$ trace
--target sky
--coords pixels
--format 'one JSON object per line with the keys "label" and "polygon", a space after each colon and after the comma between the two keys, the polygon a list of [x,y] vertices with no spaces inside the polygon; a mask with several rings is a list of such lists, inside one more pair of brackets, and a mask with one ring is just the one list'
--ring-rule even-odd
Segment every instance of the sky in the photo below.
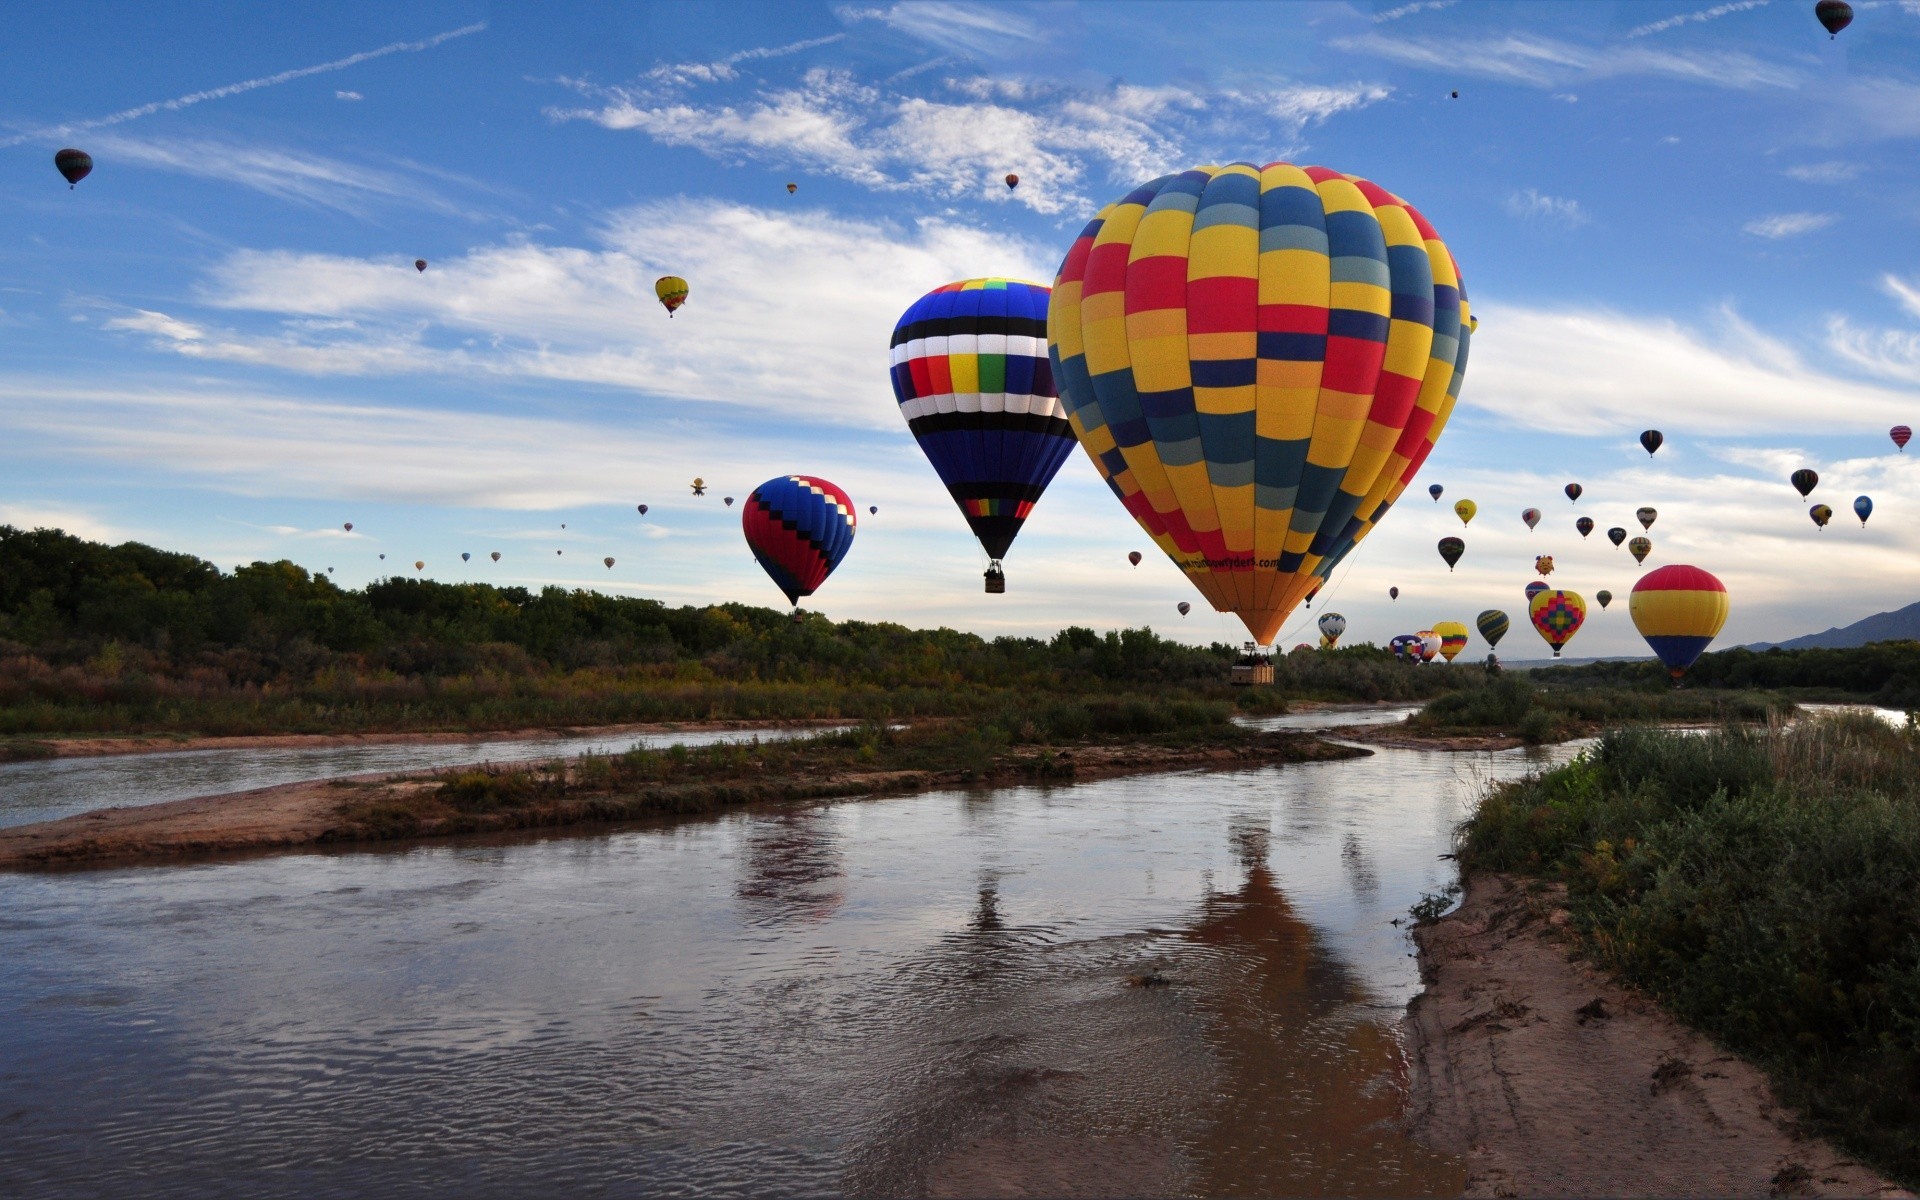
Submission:
{"label": "sky", "polygon": [[[1568,646],[1572,655],[1643,653],[1624,602],[1641,570],[1599,532],[1656,507],[1648,567],[1688,561],[1726,581],[1733,610],[1720,644],[1784,639],[1920,600],[1920,447],[1896,453],[1887,428],[1920,416],[1920,3],[1859,3],[1852,27],[1830,40],[1806,3],[922,3],[448,3],[12,5],[0,11],[0,215],[0,522],[196,553],[224,566],[285,557],[352,587],[393,572],[651,596],[673,604],[785,603],[746,550],[731,497],[788,472],[833,479],[860,507],[854,548],[810,605],[832,616],[1020,635],[1140,626],[1197,643],[1244,638],[1235,618],[1213,612],[1128,517],[1081,453],[1069,458],[1007,558],[1008,593],[982,594],[983,555],[901,421],[885,367],[893,322],[925,290],[992,274],[1049,282],[1086,219],[1142,181],[1204,162],[1295,160],[1366,176],[1419,206],[1455,253],[1480,323],[1458,409],[1414,487],[1280,640],[1307,640],[1321,610],[1345,613],[1351,640],[1376,641],[1497,606],[1521,619],[1535,554],[1553,554],[1556,585],[1617,596]],[[95,173],[69,191],[50,158],[69,144],[94,155]],[[668,272],[690,280],[688,305],[669,319],[651,289]],[[1545,649],[1522,625],[1501,648],[1511,659]],[[1456,532],[1469,549],[1449,573],[1434,543]],[[1803,465],[1822,478],[1806,502],[1786,482]],[[1463,532],[1450,508],[1462,496],[1480,507]],[[1865,529],[1849,514],[1863,492],[1876,506]],[[1825,531],[1807,518],[1812,500],[1836,510]],[[1650,458],[1636,440],[1650,426],[1667,440]]]}

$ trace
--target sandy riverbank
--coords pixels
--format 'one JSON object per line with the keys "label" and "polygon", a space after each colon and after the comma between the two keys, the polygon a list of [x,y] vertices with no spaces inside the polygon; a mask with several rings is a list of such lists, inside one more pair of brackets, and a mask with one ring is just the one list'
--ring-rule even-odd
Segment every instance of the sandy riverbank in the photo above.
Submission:
{"label": "sandy riverbank", "polygon": [[217,737],[184,736],[164,734],[129,736],[19,738],[14,740],[35,750],[32,757],[87,757],[185,751],[236,749],[293,749],[359,745],[439,745],[521,740],[557,740],[581,737],[617,737],[653,734],[839,726],[854,723],[845,717],[783,720],[728,720],[639,723],[610,725],[453,732],[402,732],[258,735]]}
{"label": "sandy riverbank", "polygon": [[[373,775],[307,782],[145,806],[104,809],[52,821],[0,829],[0,869],[166,863],[197,855],[289,849],[326,843],[415,841],[435,837],[528,828],[591,827],[673,813],[703,812],[749,803],[907,793],[944,788],[1050,782],[1067,783],[1132,774],[1201,769],[1237,769],[1265,764],[1346,758],[1368,753],[1298,733],[1269,733],[1255,740],[1227,745],[1103,744],[1021,748],[1004,755],[985,779],[951,771],[864,769],[855,761],[804,774],[716,784],[663,783],[626,796],[590,795],[480,813],[457,811],[433,802],[439,786],[430,775]],[[407,810],[406,833],[396,833],[395,825],[356,818],[385,808]]]}
{"label": "sandy riverbank", "polygon": [[1474,876],[1458,911],[1415,932],[1426,989],[1410,1006],[1406,1020],[1411,1070],[1410,1121],[1416,1136],[1468,1163],[1468,1196],[1712,1195],[1717,1196],[1911,1196],[1824,1142],[1797,1135],[1792,1114],[1780,1108],[1764,1075],[1585,963],[1572,960],[1558,929],[1565,919],[1553,889],[1530,891],[1504,876]]}

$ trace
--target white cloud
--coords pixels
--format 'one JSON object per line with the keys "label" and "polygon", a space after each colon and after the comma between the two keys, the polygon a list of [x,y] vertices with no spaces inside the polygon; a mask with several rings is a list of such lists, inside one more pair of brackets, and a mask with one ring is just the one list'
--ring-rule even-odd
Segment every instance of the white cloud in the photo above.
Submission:
{"label": "white cloud", "polygon": [[1732,0],[1706,9],[1676,15],[1629,30],[1625,37],[1638,38],[1661,32],[1687,24],[1708,22],[1728,15],[1766,6],[1770,0]]}
{"label": "white cloud", "polygon": [[335,95],[336,99],[344,101],[359,101],[364,99],[363,95],[356,91],[340,90],[336,90]]}
{"label": "white cloud", "polygon": [[1793,88],[1800,82],[1800,72],[1738,51],[1668,51],[1641,45],[1586,47],[1531,33],[1516,33],[1480,39],[1417,40],[1373,32],[1334,40],[1334,46],[1358,55],[1383,57],[1448,75],[1467,74],[1544,88],[1562,88],[1573,81],[1637,75],[1653,75],[1736,89],[1766,87]]}
{"label": "white cloud", "polygon": [[1517,425],[1558,433],[1631,433],[1649,427],[1722,436],[1731,428],[1753,436],[1806,431],[1809,397],[1819,397],[1823,432],[1880,430],[1912,413],[1909,393],[1840,376],[1809,365],[1794,349],[1723,310],[1715,337],[1671,320],[1638,318],[1603,310],[1525,308],[1476,304],[1481,320],[1462,403],[1494,412]]}
{"label": "white cloud", "polygon": [[1523,191],[1511,193],[1506,202],[1507,211],[1517,217],[1530,220],[1548,220],[1574,227],[1586,224],[1590,219],[1577,200],[1546,195],[1533,188],[1528,188]]}
{"label": "white cloud", "polygon": [[1800,165],[1786,169],[1785,173],[1788,177],[1802,182],[1824,184],[1837,184],[1851,182],[1858,178],[1862,170],[1861,164],[1837,161]]}
{"label": "white cloud", "polygon": [[952,53],[974,58],[991,58],[1004,54],[1008,42],[1038,44],[1046,38],[1040,25],[1003,5],[954,3],[949,0],[915,0],[911,2],[868,8],[843,7],[835,11],[843,22],[876,21],[910,37]]}
{"label": "white cloud", "polygon": [[[1839,357],[1876,376],[1909,384],[1920,384],[1920,332],[1894,329],[1859,329],[1843,316],[1832,316],[1827,323],[1827,347]],[[1889,273],[1882,280],[1882,287],[1910,317],[1920,318],[1920,288]]]}
{"label": "white cloud", "polygon": [[128,539],[128,535],[115,526],[91,513],[54,504],[30,503],[0,503],[0,525],[9,525],[22,530],[59,529],[79,537],[115,545]]}
{"label": "white cloud", "polygon": [[[314,254],[248,251],[234,254],[211,271],[201,297],[210,308],[273,318],[241,329],[165,312],[139,310],[116,317],[108,327],[148,338],[159,349],[200,361],[238,362],[316,375],[366,376],[448,374],[570,381],[794,416],[798,404],[813,421],[890,425],[897,420],[883,364],[887,337],[900,313],[923,292],[950,280],[995,274],[1049,281],[1057,265],[1052,252],[997,232],[929,220],[904,229],[798,208],[774,210],[673,199],[616,213],[593,248],[516,242],[437,259],[430,274],[417,275],[408,264]],[[689,278],[693,296],[670,321],[653,296],[653,280],[668,272]]]}
{"label": "white cloud", "polygon": [[[1267,144],[1280,156],[1296,153],[1307,127],[1387,98],[1390,89],[1377,84],[1281,85],[1205,93],[1184,88],[1117,85],[1094,91],[1020,80],[967,77],[947,80],[947,91],[963,100],[904,94],[860,83],[847,71],[812,68],[794,86],[764,89],[737,103],[662,102],[644,88],[575,86],[597,106],[548,110],[555,120],[590,120],[612,129],[638,131],[666,144],[690,146],[721,159],[773,160],[883,190],[909,189],[952,198],[967,196],[1018,203],[1050,215],[1091,205],[1083,190],[1092,178],[1130,183],[1191,164],[1189,145],[1214,139],[1244,146],[1251,128],[1265,127]],[[1020,176],[1018,191],[1008,192],[1001,180],[1009,172]]]}
{"label": "white cloud", "polygon": [[1371,19],[1374,24],[1391,22],[1423,12],[1444,10],[1457,4],[1459,0],[1416,0],[1374,14]]}
{"label": "white cloud", "polygon": [[1832,225],[1838,218],[1834,214],[1801,212],[1797,213],[1775,214],[1748,221],[1743,227],[1744,232],[1759,237],[1776,240],[1799,236],[1818,231]]}
{"label": "white cloud", "polygon": [[802,40],[780,46],[746,49],[712,62],[663,64],[650,69],[642,78],[645,82],[668,88],[683,88],[697,85],[731,81],[739,77],[738,67],[741,63],[784,57],[844,40],[845,34],[834,34],[822,37]]}

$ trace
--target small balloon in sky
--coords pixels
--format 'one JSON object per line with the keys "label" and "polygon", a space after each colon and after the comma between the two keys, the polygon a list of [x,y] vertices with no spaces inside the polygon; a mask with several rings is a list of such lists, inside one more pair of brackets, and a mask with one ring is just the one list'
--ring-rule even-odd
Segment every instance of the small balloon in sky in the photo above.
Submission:
{"label": "small balloon in sky", "polygon": [[1657,430],[1647,430],[1642,432],[1639,438],[1640,443],[1650,456],[1660,449],[1664,441],[1663,434]]}
{"label": "small balloon in sky", "polygon": [[54,159],[56,168],[69,184],[71,190],[92,171],[94,164],[90,155],[83,151],[72,148],[65,148],[56,152]]}
{"label": "small balloon in sky", "polygon": [[1856,497],[1853,503],[1853,508],[1864,529],[1867,521],[1873,510],[1873,503],[1870,497],[1864,495]]}

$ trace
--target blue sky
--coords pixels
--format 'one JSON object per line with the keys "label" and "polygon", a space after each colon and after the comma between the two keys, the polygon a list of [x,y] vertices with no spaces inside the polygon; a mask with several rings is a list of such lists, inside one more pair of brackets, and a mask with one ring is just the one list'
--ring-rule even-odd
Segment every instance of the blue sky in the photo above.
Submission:
{"label": "blue sky", "polygon": [[[1561,585],[1623,598],[1589,620],[1570,653],[1639,652],[1623,602],[1638,573],[1623,550],[1573,532],[1575,516],[1634,527],[1634,508],[1657,506],[1652,564],[1689,561],[1720,574],[1734,595],[1726,642],[1789,637],[1913,601],[1920,592],[1920,481],[1884,431],[1920,421],[1920,3],[1857,3],[1855,25],[1830,41],[1805,3],[1425,4],[439,4],[10,6],[0,17],[10,66],[0,90],[0,520],[193,551],[225,565],[285,556],[352,585],[422,559],[433,578],[597,587],[681,602],[780,603],[718,499],[790,471],[834,479],[863,507],[854,550],[811,604],[833,615],[1016,633],[1143,624],[1196,641],[1242,637],[1233,618],[1172,607],[1198,598],[1125,515],[1081,455],[1070,459],[1008,557],[1009,594],[980,594],[981,554],[898,418],[885,367],[895,317],[933,285],[991,273],[1048,281],[1086,217],[1139,181],[1203,161],[1292,159],[1368,176],[1419,205],[1454,250],[1481,321],[1459,409],[1417,484],[1329,591],[1355,637],[1370,641],[1499,606],[1519,617],[1534,554],[1553,553]],[[1462,495],[1481,506],[1451,575],[1433,550]],[[1812,466],[1837,520],[1817,532],[1785,476]],[[97,170],[70,193],[50,163],[63,144],[90,150]],[[652,299],[652,279],[670,271],[691,280],[689,304],[671,321]],[[1866,530],[1846,514],[1863,491],[1877,504]],[[1502,649],[1525,658],[1542,648],[1521,628]],[[1653,460],[1635,442],[1651,425],[1668,438]],[[1517,515],[1531,504],[1547,516],[1530,534]]]}

